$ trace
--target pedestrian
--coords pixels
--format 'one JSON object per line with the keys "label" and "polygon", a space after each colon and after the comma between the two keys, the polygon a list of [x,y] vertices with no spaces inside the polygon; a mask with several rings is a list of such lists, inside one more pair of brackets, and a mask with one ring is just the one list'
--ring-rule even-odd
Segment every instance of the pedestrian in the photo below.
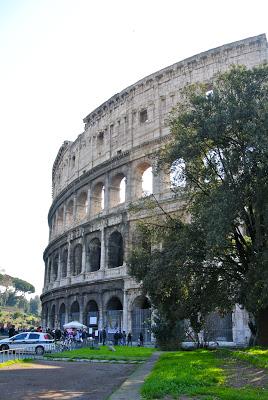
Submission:
{"label": "pedestrian", "polygon": [[117,330],[114,335],[114,345],[118,345],[119,336],[119,332]]}
{"label": "pedestrian", "polygon": [[139,336],[139,340],[140,346],[143,346],[144,344],[144,338],[142,332],[140,332]]}
{"label": "pedestrian", "polygon": [[106,343],[107,333],[105,328],[103,328],[102,333],[102,344],[105,345]]}
{"label": "pedestrian", "polygon": [[131,345],[132,347],[132,336],[130,331],[127,336],[127,346]]}
{"label": "pedestrian", "polygon": [[126,333],[123,329],[122,336],[122,345],[125,346],[126,344]]}

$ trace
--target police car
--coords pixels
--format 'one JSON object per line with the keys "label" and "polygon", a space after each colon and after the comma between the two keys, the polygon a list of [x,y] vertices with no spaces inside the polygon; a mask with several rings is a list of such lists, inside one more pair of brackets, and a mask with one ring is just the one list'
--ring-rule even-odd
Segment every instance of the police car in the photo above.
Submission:
{"label": "police car", "polygon": [[19,349],[29,352],[34,352],[39,355],[41,355],[45,352],[52,352],[55,348],[54,340],[50,334],[41,332],[23,332],[18,334],[13,336],[13,337],[0,340],[0,350]]}

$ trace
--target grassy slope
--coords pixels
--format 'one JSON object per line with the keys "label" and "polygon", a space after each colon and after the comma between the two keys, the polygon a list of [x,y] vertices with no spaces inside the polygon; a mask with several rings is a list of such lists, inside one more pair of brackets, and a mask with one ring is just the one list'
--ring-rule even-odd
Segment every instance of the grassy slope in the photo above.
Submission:
{"label": "grassy slope", "polygon": [[258,367],[263,368],[267,368],[268,370],[268,349],[252,348],[241,351],[233,351],[231,355],[237,359],[248,362]]}
{"label": "grassy slope", "polygon": [[69,358],[73,359],[77,358],[84,359],[95,359],[118,360],[144,360],[148,358],[152,353],[155,350],[151,348],[135,347],[115,346],[116,350],[115,352],[109,350],[107,346],[101,346],[99,350],[92,350],[89,348],[83,348],[75,350],[67,351],[59,353],[46,354],[46,357]]}
{"label": "grassy slope", "polygon": [[[143,399],[160,399],[167,395],[172,396],[177,399],[179,395],[202,395],[202,400],[268,400],[268,390],[246,388],[240,389],[227,387],[225,373],[220,366],[224,359],[217,358],[215,352],[203,350],[196,351],[182,352],[172,352],[163,354],[150,375],[146,380],[142,390]],[[225,357],[224,364],[228,362]]]}

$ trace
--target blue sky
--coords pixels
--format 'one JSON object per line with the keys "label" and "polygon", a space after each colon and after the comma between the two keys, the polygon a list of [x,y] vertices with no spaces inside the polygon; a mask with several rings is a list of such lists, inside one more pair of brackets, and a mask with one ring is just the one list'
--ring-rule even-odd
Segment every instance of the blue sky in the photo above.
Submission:
{"label": "blue sky", "polygon": [[1,182],[0,210],[1,236],[0,267],[10,274],[28,280],[36,286],[37,293],[41,293],[43,281],[43,267],[42,254],[48,239],[47,214],[51,201],[51,172],[53,161],[63,140],[74,140],[83,130],[82,118],[114,94],[143,77],[164,67],[205,50],[254,35],[268,32],[268,2],[263,0],[249,1],[224,1],[210,0],[182,2],[178,0],[155,1],[101,0],[97,2],[87,0],[0,0],[0,111],[1,155],[0,160]]}

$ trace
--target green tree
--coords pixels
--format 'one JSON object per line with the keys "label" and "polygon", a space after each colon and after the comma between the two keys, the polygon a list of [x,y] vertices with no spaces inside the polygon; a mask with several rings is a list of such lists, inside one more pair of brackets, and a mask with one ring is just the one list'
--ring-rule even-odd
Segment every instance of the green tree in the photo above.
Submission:
{"label": "green tree", "polygon": [[[243,67],[235,67],[223,74],[219,75],[213,84],[213,93],[204,85],[189,86],[182,94],[182,100],[172,114],[170,120],[172,139],[160,156],[160,167],[170,167],[180,163],[182,167],[177,172],[177,186],[182,180],[186,182],[185,189],[178,188],[180,199],[187,202],[187,211],[191,216],[191,223],[187,226],[188,231],[196,230],[202,238],[201,246],[198,237],[191,236],[192,242],[186,240],[185,245],[187,249],[200,246],[202,253],[199,258],[194,252],[189,252],[188,264],[196,265],[193,279],[191,270],[188,277],[193,284],[192,291],[188,292],[193,302],[193,308],[197,310],[199,301],[204,301],[204,293],[213,301],[213,292],[217,298],[211,303],[219,308],[226,309],[237,302],[243,306],[254,316],[260,344],[268,344],[268,337],[265,333],[268,321],[268,207],[268,65],[248,70]],[[186,262],[176,263],[178,256],[173,250],[168,259],[162,259],[161,280],[167,281],[166,291],[173,287],[175,274],[180,274]],[[142,280],[146,280],[147,271],[137,274],[138,259],[131,260],[132,274]],[[179,227],[173,246],[181,248]],[[161,257],[167,246],[165,242],[157,257]],[[222,287],[221,293],[216,293],[220,284]],[[168,277],[170,269],[173,269],[173,276]]]}
{"label": "green tree", "polygon": [[31,314],[39,316],[41,311],[41,303],[40,299],[38,295],[34,296],[36,297],[30,299],[29,304],[29,310]]}

